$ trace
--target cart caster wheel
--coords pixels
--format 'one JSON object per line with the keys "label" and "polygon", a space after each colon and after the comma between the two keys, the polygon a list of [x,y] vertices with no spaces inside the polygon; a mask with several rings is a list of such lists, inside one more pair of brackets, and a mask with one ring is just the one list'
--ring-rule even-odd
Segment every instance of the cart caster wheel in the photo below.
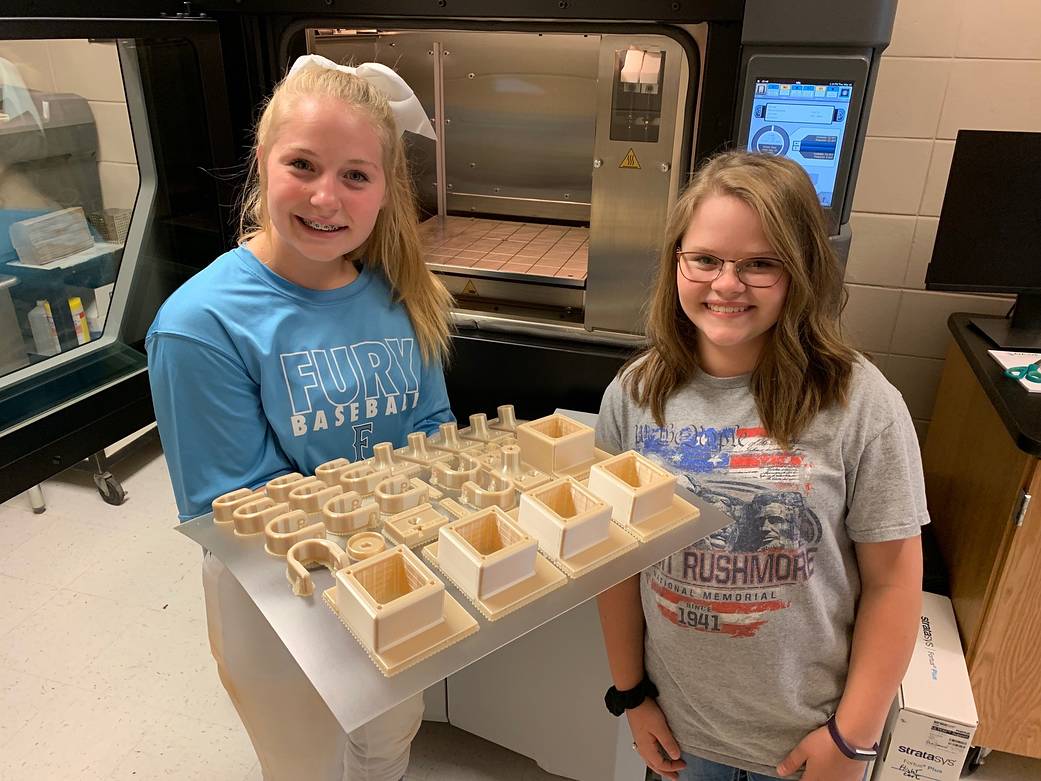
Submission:
{"label": "cart caster wheel", "polygon": [[101,497],[107,504],[118,506],[124,503],[127,495],[124,489],[119,482],[109,472],[101,474],[94,475],[94,481]]}
{"label": "cart caster wheel", "polygon": [[990,754],[990,749],[977,746],[971,746],[968,753],[960,775],[963,777],[972,776],[985,762],[986,757]]}

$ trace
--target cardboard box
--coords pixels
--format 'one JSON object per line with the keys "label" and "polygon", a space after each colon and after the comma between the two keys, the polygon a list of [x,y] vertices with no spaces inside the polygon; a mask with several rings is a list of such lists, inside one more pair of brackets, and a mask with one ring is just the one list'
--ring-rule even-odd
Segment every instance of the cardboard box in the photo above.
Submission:
{"label": "cardboard box", "polygon": [[897,694],[881,741],[880,758],[875,764],[872,781],[904,781],[908,778],[929,779],[933,781],[956,781],[959,777],[977,725],[978,719],[952,605],[948,598],[923,592],[922,612],[917,640],[909,666]]}

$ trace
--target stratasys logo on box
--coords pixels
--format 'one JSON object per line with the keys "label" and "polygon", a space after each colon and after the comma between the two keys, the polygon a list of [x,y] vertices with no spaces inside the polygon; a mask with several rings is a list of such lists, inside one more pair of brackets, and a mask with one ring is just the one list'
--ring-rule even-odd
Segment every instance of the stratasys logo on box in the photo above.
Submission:
{"label": "stratasys logo on box", "polygon": [[923,751],[901,744],[898,748],[899,753],[906,754],[913,757],[940,764],[944,766],[953,766],[957,763],[955,759],[946,758],[932,753]]}

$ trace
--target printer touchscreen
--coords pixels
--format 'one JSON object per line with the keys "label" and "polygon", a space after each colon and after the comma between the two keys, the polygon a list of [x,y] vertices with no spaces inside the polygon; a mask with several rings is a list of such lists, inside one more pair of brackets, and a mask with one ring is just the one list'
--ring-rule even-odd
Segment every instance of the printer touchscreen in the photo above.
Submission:
{"label": "printer touchscreen", "polygon": [[831,207],[836,178],[854,87],[852,82],[826,80],[760,79],[755,81],[752,110],[748,132],[748,150],[789,157],[802,165],[809,175],[823,207]]}

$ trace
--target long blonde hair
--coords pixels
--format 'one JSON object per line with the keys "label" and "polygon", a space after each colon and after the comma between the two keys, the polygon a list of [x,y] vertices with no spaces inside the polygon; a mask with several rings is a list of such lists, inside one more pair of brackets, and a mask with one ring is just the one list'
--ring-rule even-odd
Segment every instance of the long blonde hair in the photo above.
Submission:
{"label": "long blonde hair", "polygon": [[648,317],[647,334],[651,347],[632,361],[623,385],[637,405],[649,407],[657,424],[663,426],[666,401],[690,379],[699,365],[696,347],[696,329],[679,305],[675,251],[701,202],[713,195],[736,196],[758,214],[767,241],[783,261],[791,279],[780,315],[753,371],[750,383],[761,421],[768,433],[784,447],[789,447],[819,411],[830,406],[845,403],[856,353],[840,335],[839,317],[846,300],[841,274],[829,241],[824,216],[812,183],[800,165],[786,158],[743,152],[729,152],[713,157],[700,168],[670,214]]}
{"label": "long blonde hair", "polygon": [[450,350],[450,332],[448,313],[452,303],[451,295],[425,264],[419,239],[416,201],[403,144],[386,96],[364,79],[343,72],[310,65],[288,75],[277,85],[265,105],[256,126],[246,187],[243,194],[239,228],[239,243],[244,242],[270,230],[270,218],[267,210],[265,173],[266,159],[281,119],[295,98],[321,96],[338,99],[348,108],[361,112],[371,120],[381,142],[386,183],[385,205],[381,208],[370,236],[346,260],[364,259],[367,265],[381,270],[394,292],[395,299],[403,304],[414,328],[424,361],[445,360]]}

